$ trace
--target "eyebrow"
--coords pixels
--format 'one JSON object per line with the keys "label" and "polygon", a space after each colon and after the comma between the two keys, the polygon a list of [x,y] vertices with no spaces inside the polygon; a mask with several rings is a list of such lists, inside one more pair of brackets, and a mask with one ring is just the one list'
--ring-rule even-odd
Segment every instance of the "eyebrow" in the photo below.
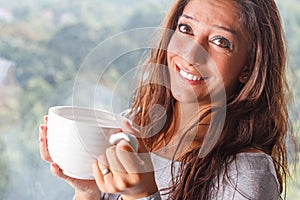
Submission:
{"label": "eyebrow", "polygon": [[219,25],[213,25],[214,28],[215,26],[215,28],[223,30],[229,32],[234,35],[234,36],[238,38],[237,35],[236,31],[233,29]]}
{"label": "eyebrow", "polygon": [[[212,25],[212,27],[228,32],[232,34],[239,40],[239,38],[237,32],[233,29],[220,25]],[[197,23],[199,23],[199,21],[195,18],[191,16],[184,14],[179,17],[181,17],[185,18],[189,20],[191,20]]]}
{"label": "eyebrow", "polygon": [[179,17],[184,17],[185,18],[196,22],[199,23],[199,21],[195,18],[191,16],[184,14]]}

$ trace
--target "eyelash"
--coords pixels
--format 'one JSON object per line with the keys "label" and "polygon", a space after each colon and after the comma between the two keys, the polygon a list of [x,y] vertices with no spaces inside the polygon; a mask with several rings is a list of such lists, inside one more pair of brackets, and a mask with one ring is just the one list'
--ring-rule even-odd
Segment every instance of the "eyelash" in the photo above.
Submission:
{"label": "eyelash", "polygon": [[[190,34],[188,35],[193,35],[193,31],[191,27],[189,25],[185,24],[180,24],[178,25],[178,29],[181,33]],[[187,31],[182,31],[181,29],[182,27],[187,28],[189,29],[190,33],[185,32]]]}
{"label": "eyelash", "polygon": [[[222,36],[216,36],[212,38],[211,41],[218,46],[222,48],[226,48],[227,49],[232,50],[232,45],[230,41],[226,38]],[[218,44],[213,41],[218,40],[223,40],[225,43],[225,45],[222,45],[221,46],[220,41],[219,42],[219,44]]]}
{"label": "eyelash", "polygon": [[[227,49],[232,50],[232,43],[226,38],[222,36],[217,36],[213,37],[210,41],[214,43],[216,45],[222,48],[226,48]],[[192,28],[189,25],[185,24],[181,24],[183,23],[179,24],[178,25],[178,30],[182,33],[190,35],[194,35]],[[215,42],[216,40],[223,40],[224,43],[225,41],[225,45],[221,45],[220,42],[218,43]],[[185,31],[182,30],[182,28],[188,29],[189,32],[188,33],[185,29]]]}

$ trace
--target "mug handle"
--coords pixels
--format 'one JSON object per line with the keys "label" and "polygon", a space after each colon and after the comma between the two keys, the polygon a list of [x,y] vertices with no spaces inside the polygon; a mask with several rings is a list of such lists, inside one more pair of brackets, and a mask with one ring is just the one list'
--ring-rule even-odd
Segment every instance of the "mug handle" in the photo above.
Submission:
{"label": "mug handle", "polygon": [[137,139],[134,135],[125,133],[123,132],[118,132],[120,133],[113,134],[110,136],[109,141],[111,144],[115,145],[119,142],[124,139],[125,140],[131,145],[135,152],[138,152],[138,143]]}

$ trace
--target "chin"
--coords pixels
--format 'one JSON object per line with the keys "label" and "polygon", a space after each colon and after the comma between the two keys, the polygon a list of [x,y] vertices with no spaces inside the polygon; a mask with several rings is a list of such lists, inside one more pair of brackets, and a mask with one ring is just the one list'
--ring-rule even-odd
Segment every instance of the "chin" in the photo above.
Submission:
{"label": "chin", "polygon": [[176,101],[180,102],[181,103],[194,103],[198,102],[198,99],[192,91],[192,93],[180,92],[174,92],[172,89],[172,94]]}

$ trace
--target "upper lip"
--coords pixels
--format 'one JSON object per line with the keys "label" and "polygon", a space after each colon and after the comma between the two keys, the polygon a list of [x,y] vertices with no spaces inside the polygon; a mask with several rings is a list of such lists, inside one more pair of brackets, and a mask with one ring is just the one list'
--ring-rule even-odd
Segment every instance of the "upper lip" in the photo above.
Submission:
{"label": "upper lip", "polygon": [[199,73],[190,72],[189,70],[186,70],[179,65],[176,64],[176,68],[177,67],[179,71],[182,76],[186,76],[184,77],[195,81],[198,80],[204,79],[208,78],[200,75],[199,74]]}

